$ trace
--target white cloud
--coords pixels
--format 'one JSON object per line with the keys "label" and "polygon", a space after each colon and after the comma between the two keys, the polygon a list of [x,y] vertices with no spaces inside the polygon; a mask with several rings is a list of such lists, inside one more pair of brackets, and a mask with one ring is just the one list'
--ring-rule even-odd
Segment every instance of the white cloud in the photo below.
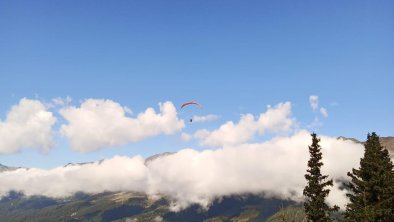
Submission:
{"label": "white cloud", "polygon": [[68,96],[64,98],[60,97],[57,97],[52,99],[52,103],[53,105],[62,107],[67,106],[72,102],[72,98],[69,96]]}
{"label": "white cloud", "polygon": [[87,152],[94,151],[101,148],[115,146],[138,141],[143,139],[161,134],[172,134],[182,129],[185,126],[183,120],[178,119],[175,106],[170,101],[159,105],[161,110],[157,114],[153,108],[147,108],[143,113],[139,113],[136,118],[129,117],[125,114],[131,112],[130,108],[120,106],[120,104],[110,100],[88,99],[82,103],[80,107],[67,107],[60,110],[60,114],[68,121],[68,124],[63,124],[60,130],[63,135],[68,138],[73,149],[82,152]]}
{"label": "white cloud", "polygon": [[215,146],[232,145],[244,143],[250,140],[259,132],[260,134],[267,133],[280,133],[289,132],[296,121],[291,116],[291,102],[286,102],[284,103],[279,103],[274,107],[268,106],[266,113],[261,113],[257,120],[252,114],[247,114],[242,116],[238,123],[236,123],[229,121],[219,127],[218,129],[211,131],[205,129],[199,130],[194,134],[194,137],[200,140],[201,145]]}
{"label": "white cloud", "polygon": [[196,115],[192,117],[194,123],[195,122],[208,122],[217,120],[219,117],[218,115],[208,114],[210,115],[200,116]]}
{"label": "white cloud", "polygon": [[[162,156],[147,162],[140,156],[131,157],[121,156],[90,164],[59,167],[50,170],[34,169],[21,169],[0,173],[0,197],[12,190],[20,191],[28,195],[43,195],[53,197],[63,197],[72,195],[76,192],[98,193],[106,191],[129,191],[144,192],[152,197],[165,196],[172,200],[172,210],[184,209],[192,204],[199,204],[203,207],[209,207],[213,200],[224,196],[251,193],[298,201],[302,200],[302,190],[307,182],[304,177],[309,156],[308,149],[312,139],[307,131],[300,131],[291,136],[282,135],[293,130],[295,120],[292,115],[290,102],[280,103],[273,107],[268,106],[267,111],[256,117],[251,114],[242,115],[238,123],[230,121],[211,131],[205,129],[197,131],[193,136],[182,132],[181,137],[185,142],[195,137],[204,145],[221,147],[219,149],[198,151],[193,149],[184,149],[174,154]],[[60,132],[69,139],[73,148],[82,152],[88,152],[104,147],[119,145],[140,140],[160,134],[172,134],[184,128],[183,120],[178,119],[175,107],[171,102],[160,104],[160,112],[156,113],[152,107],[132,118],[126,115],[132,111],[113,101],[88,99],[82,103],[80,107],[64,107],[59,113],[69,122],[61,126]],[[4,122],[0,122],[0,153],[13,153],[25,147],[31,147],[46,151],[52,146],[52,127],[56,120],[40,101],[34,100],[22,99],[19,104],[12,108]],[[324,165],[322,169],[324,174],[328,174],[334,180],[347,178],[346,173],[358,165],[364,147],[349,140],[339,140],[331,137],[321,136],[321,142]],[[347,201],[344,191],[340,189],[339,183],[335,181],[328,200],[331,204],[344,205]],[[261,143],[249,143],[255,134],[274,133],[282,136]],[[321,123],[316,116],[315,123]]]}
{"label": "white cloud", "polygon": [[328,113],[326,109],[323,107],[320,108],[320,113],[325,117],[327,118],[328,117]]}
{"label": "white cloud", "polygon": [[246,142],[251,139],[252,139],[258,128],[253,116],[254,115],[248,114],[241,117],[240,121],[235,125],[231,120],[222,125],[217,129],[211,132],[205,129],[199,130],[193,135],[200,140],[200,144],[203,145],[213,146],[230,145],[238,144]]}
{"label": "white cloud", "polygon": [[23,98],[19,103],[11,108],[6,117],[5,121],[0,122],[0,154],[14,153],[19,151],[24,148],[32,148],[37,149],[43,152],[47,152],[52,147],[53,143],[52,127],[55,123],[56,119],[51,112],[47,111],[44,105],[40,101]]}
{"label": "white cloud", "polygon": [[[97,193],[105,191],[131,191],[144,192],[153,197],[166,196],[172,200],[172,210],[178,210],[187,207],[191,204],[198,204],[207,208],[214,199],[230,195],[239,195],[251,193],[299,201],[303,198],[302,191],[306,184],[305,175],[309,157],[308,146],[311,142],[311,138],[308,132],[301,131],[289,137],[279,137],[263,143],[245,144],[214,150],[199,151],[191,149],[184,149],[174,154],[154,159],[147,164],[141,156],[131,157],[119,156],[96,163],[55,168],[50,170],[30,169],[21,169],[0,173],[0,195],[4,195],[11,190],[21,191],[28,195],[44,195],[52,197],[62,197],[71,195],[78,191],[90,193]],[[322,168],[322,173],[327,174],[335,180],[347,178],[346,173],[359,165],[359,160],[363,153],[363,146],[348,140],[339,140],[331,137],[321,136],[321,142],[324,164]],[[334,185],[327,200],[332,204],[344,204],[347,200],[335,181]]]}
{"label": "white cloud", "polygon": [[258,125],[260,132],[268,132],[277,133],[288,132],[292,129],[291,128],[295,122],[295,118],[291,118],[291,104],[290,102],[286,102],[284,103],[280,103],[278,104],[274,107],[268,106],[268,110],[264,113],[260,114],[259,120],[258,121]]}
{"label": "white cloud", "polygon": [[313,110],[313,111],[317,110],[319,106],[318,101],[318,96],[314,95],[310,95],[312,96],[309,96],[309,101],[310,105]]}

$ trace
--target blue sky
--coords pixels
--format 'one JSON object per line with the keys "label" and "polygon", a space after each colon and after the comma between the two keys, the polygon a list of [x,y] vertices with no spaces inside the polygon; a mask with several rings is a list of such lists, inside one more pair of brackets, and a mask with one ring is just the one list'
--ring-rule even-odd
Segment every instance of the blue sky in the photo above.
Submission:
{"label": "blue sky", "polygon": [[[194,100],[204,104],[204,109],[195,111],[199,115],[213,114],[221,116],[218,120],[209,123],[187,124],[182,132],[192,133],[201,128],[215,129],[227,121],[239,122],[240,114],[250,113],[256,115],[266,111],[266,106],[288,101],[292,103],[292,114],[297,120],[301,128],[306,128],[318,115],[322,125],[313,129],[322,134],[333,136],[341,135],[363,139],[368,131],[374,131],[383,136],[394,136],[394,105],[393,101],[394,59],[394,3],[389,1],[190,1],[56,1],[0,1],[0,119],[5,120],[8,111],[24,97],[49,103],[53,98],[70,96],[73,100],[72,105],[79,107],[80,102],[90,98],[109,99],[132,109],[135,115],[150,107],[158,109],[158,102],[172,101],[176,107],[186,101]],[[86,154],[81,154],[70,149],[67,139],[60,135],[59,126],[66,122],[57,111],[52,110],[58,121],[53,128],[55,135],[55,145],[46,155],[28,148],[16,153],[0,155],[0,163],[15,166],[53,167],[69,162],[91,161],[115,155],[141,155],[146,156],[165,151],[174,151],[189,146],[198,149],[206,149],[193,142],[185,143],[179,140],[180,131],[171,136],[161,135],[135,142]],[[329,116],[325,118],[312,111],[308,99],[310,95],[319,95],[319,104],[328,110]],[[180,118],[188,119],[194,111],[188,110],[180,114]]]}

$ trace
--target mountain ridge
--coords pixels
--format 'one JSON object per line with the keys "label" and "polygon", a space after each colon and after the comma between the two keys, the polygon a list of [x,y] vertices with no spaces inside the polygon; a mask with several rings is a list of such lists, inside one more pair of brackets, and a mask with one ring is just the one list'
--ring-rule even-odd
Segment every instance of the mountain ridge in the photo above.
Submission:
{"label": "mountain ridge", "polygon": [[[394,138],[393,136],[389,136],[387,137],[379,137],[379,140],[382,146],[386,148],[389,152],[391,157],[393,158],[394,156]],[[364,144],[366,142],[364,141],[360,141],[354,138],[341,136],[339,137],[337,137],[337,139],[348,140],[352,141],[356,143]]]}
{"label": "mountain ridge", "polygon": [[[394,138],[393,136],[390,136],[386,137],[380,137],[380,141],[382,146],[386,148],[390,153],[393,158],[394,154]],[[164,152],[156,154],[155,154],[146,158],[145,161],[145,165],[147,165],[156,159],[172,155],[176,153],[177,152]],[[98,161],[91,161],[87,162],[75,163],[70,162],[64,165],[63,167],[76,166],[80,166],[88,164],[92,164],[96,162],[98,162],[98,164],[100,164],[106,159],[101,159]],[[23,168],[27,169],[29,169],[25,167],[21,167],[7,166],[0,163],[0,172],[9,171],[10,171]],[[338,140],[348,140],[352,141],[356,143],[362,144],[366,143],[364,141],[360,141],[354,138],[342,136],[337,137]]]}

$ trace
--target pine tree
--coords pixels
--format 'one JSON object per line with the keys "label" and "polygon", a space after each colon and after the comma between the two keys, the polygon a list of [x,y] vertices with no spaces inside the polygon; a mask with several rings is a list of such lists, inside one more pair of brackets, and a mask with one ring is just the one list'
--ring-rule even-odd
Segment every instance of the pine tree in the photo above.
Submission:
{"label": "pine tree", "polygon": [[372,134],[368,134],[366,143],[364,144],[365,149],[364,156],[360,161],[360,165],[359,169],[352,169],[351,174],[349,171],[348,175],[351,179],[351,182],[347,185],[350,191],[347,195],[350,200],[345,213],[345,218],[349,221],[374,221],[379,222],[394,221],[394,177],[393,164],[390,159],[388,151],[380,145],[379,138],[374,131]]}
{"label": "pine tree", "polygon": [[329,195],[330,190],[325,187],[334,185],[332,180],[327,180],[328,176],[326,175],[322,175],[320,169],[323,164],[322,161],[322,157],[321,148],[319,144],[320,140],[315,133],[312,133],[312,144],[309,148],[310,158],[308,162],[308,166],[307,173],[305,177],[308,183],[306,187],[304,188],[303,193],[306,198],[304,205],[306,216],[308,221],[317,222],[317,221],[322,222],[331,221],[330,214],[334,211],[338,210],[337,205],[332,208],[325,203],[325,198]]}

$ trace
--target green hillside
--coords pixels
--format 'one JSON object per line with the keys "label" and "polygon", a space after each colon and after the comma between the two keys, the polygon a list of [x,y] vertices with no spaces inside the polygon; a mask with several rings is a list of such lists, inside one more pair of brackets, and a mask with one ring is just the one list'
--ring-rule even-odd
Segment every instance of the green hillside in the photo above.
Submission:
{"label": "green hillside", "polygon": [[114,221],[119,222],[123,221],[128,222],[142,221],[197,222],[203,221],[208,222],[224,222],[249,221],[253,222],[264,221],[268,218],[273,215],[283,206],[287,207],[295,204],[291,202],[275,199],[268,199],[253,195],[226,197],[219,201],[215,201],[211,207],[207,210],[203,210],[199,206],[195,205],[179,212],[171,212],[169,209],[169,202],[165,199],[153,201],[142,194],[126,192],[118,193],[103,193],[94,195],[90,195],[79,193],[68,199],[54,199],[37,196],[28,198],[18,193],[12,193],[0,201],[0,221],[14,221],[47,222],[60,221],[71,222],[90,221],[105,222]]}

